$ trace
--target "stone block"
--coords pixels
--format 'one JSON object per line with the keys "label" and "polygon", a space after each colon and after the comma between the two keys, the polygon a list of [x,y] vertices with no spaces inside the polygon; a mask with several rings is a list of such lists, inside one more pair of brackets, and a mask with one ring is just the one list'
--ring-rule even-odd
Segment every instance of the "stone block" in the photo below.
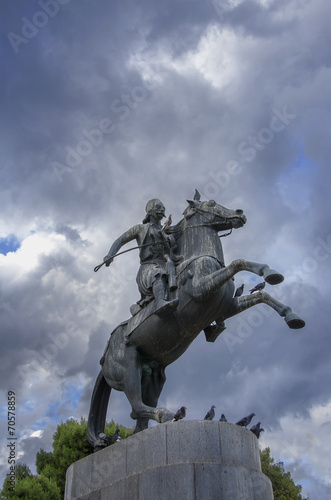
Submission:
{"label": "stone block", "polygon": [[[220,450],[220,444],[218,422],[206,421],[195,421],[194,429],[184,421],[180,421],[166,425],[167,431],[167,441],[168,463],[179,462],[189,463],[203,461],[219,461],[221,455]],[[192,436],[192,430],[194,433]]]}
{"label": "stone block", "polygon": [[176,498],[186,500],[195,500],[194,467],[192,463],[188,463],[186,464],[180,464],[164,466],[151,469],[142,474],[139,480],[139,489],[138,496],[132,498],[148,500],[149,499],[168,500]]}
{"label": "stone block", "polygon": [[142,471],[167,464],[167,425],[160,425],[149,428],[148,432],[142,431],[125,440],[127,444],[127,464],[126,469],[127,475],[137,474]]}
{"label": "stone block", "polygon": [[177,498],[189,500],[274,500],[270,480],[261,471],[258,442],[253,433],[236,425],[217,421],[181,421],[162,424],[143,431],[70,465],[67,472],[65,500],[153,500],[157,498],[163,500]]}
{"label": "stone block", "polygon": [[261,471],[260,459],[258,449],[258,442],[253,433],[246,429],[236,425],[223,422],[220,422],[219,433],[220,431],[220,441],[222,461],[225,464],[230,465],[247,467],[256,470]]}

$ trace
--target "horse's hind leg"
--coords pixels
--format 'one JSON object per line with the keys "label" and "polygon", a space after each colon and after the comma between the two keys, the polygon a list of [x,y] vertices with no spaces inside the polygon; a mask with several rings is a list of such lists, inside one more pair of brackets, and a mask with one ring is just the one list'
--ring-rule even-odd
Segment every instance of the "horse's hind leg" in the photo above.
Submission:
{"label": "horse's hind leg", "polygon": [[[148,398],[142,391],[142,381],[145,375],[147,364],[143,362],[142,358],[134,346],[127,346],[124,341],[125,333],[125,326],[122,325],[117,329],[112,334],[104,360],[102,371],[105,378],[109,386],[116,390],[124,392],[132,408],[132,418],[137,419],[153,419],[160,423],[173,419],[174,414],[165,408],[155,408],[154,404],[155,398],[151,400],[153,404],[150,404]],[[161,391],[164,380],[160,371],[159,376],[160,379],[159,392]],[[149,368],[154,368],[151,364]],[[156,391],[155,395],[160,395]]]}
{"label": "horse's hind leg", "polygon": [[[157,401],[159,393],[155,390],[151,392],[151,401],[153,404],[146,404],[147,397],[142,390],[142,382],[145,377],[144,371],[148,368],[142,361],[135,347],[130,347],[126,346],[124,349],[124,355],[122,361],[122,375],[121,386],[118,390],[123,390],[127,397],[132,408],[131,418],[136,419],[152,419],[160,423],[162,423],[172,419],[174,414],[165,408],[157,408],[153,407],[154,402]],[[163,384],[161,385],[153,384],[158,388],[157,390],[161,391]],[[160,376],[156,371],[156,376]],[[161,375],[161,381],[163,380]]]}
{"label": "horse's hind leg", "polygon": [[[156,408],[160,394],[166,380],[165,371],[164,367],[159,366],[152,368],[145,365],[143,368],[143,372],[141,384],[142,384],[142,399],[145,404]],[[139,432],[148,428],[148,424],[149,418],[138,418],[134,432],[135,433]]]}
{"label": "horse's hind leg", "polygon": [[297,329],[305,327],[305,322],[296,314],[292,310],[289,306],[285,305],[271,296],[265,291],[261,291],[251,295],[243,296],[237,298],[233,298],[232,305],[227,312],[226,319],[235,315],[255,305],[260,303],[264,303],[273,308],[278,314],[284,318],[288,326],[293,329]]}

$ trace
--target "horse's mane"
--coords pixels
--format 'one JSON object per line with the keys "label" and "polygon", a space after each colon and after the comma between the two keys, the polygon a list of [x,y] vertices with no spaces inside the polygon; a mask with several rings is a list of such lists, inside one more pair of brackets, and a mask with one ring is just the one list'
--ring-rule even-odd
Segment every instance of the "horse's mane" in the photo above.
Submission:
{"label": "horse's mane", "polygon": [[183,227],[184,218],[180,220],[176,225],[168,227],[165,231],[166,234],[172,234],[176,240],[180,237],[183,231],[182,227]]}
{"label": "horse's mane", "polygon": [[188,205],[184,211],[183,214],[184,216],[176,225],[168,227],[165,231],[166,234],[172,234],[176,240],[180,237],[183,231],[183,226],[184,220],[192,216],[192,215],[197,212],[193,209],[192,211],[192,206]]}

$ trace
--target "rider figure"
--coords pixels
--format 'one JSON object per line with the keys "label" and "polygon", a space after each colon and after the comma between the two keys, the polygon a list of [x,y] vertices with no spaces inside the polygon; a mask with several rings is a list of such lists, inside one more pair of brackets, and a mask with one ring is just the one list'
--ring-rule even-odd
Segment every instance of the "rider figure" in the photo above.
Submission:
{"label": "rider figure", "polygon": [[165,208],[162,202],[158,199],[152,199],[147,202],[146,207],[146,215],[142,223],[134,226],[125,232],[118,238],[114,242],[104,260],[107,267],[114,260],[110,257],[115,255],[123,245],[136,238],[138,246],[143,246],[140,249],[140,267],[136,279],[141,296],[141,298],[137,303],[136,310],[130,309],[133,315],[142,307],[146,306],[154,297],[156,301],[156,309],[155,314],[161,316],[166,313],[169,309],[176,309],[178,305],[178,299],[168,300],[168,283],[170,289],[175,289],[177,286],[174,279],[174,264],[171,257],[173,257],[173,251],[176,246],[173,236],[167,234],[162,230],[161,221],[165,216]]}

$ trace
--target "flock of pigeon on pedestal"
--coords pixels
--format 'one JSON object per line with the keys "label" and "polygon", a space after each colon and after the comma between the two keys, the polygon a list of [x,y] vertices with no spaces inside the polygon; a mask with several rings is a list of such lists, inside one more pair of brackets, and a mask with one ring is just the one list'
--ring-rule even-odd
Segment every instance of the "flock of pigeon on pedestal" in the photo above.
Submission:
{"label": "flock of pigeon on pedestal", "polygon": [[[246,430],[248,426],[255,415],[256,414],[252,413],[235,423],[235,424],[246,428]],[[259,422],[253,426],[249,429],[259,440],[260,434],[265,430],[261,426],[261,422]],[[182,420],[186,415],[186,407],[182,406],[176,413],[172,422]],[[207,413],[204,418],[204,420],[213,420],[215,416],[215,408],[214,404]],[[222,413],[219,421],[223,422],[227,422],[226,416]]]}
{"label": "flock of pigeon on pedestal", "polygon": [[[103,433],[99,433],[99,437],[104,443],[107,447],[108,445],[120,442],[122,439],[119,434],[120,432],[119,428],[117,428],[114,435],[110,437]],[[235,423],[238,425],[247,428],[255,414],[252,413]],[[172,421],[179,421],[185,418],[186,414],[186,407],[182,406],[176,413]],[[253,426],[249,429],[259,440],[260,434],[265,430],[259,426],[261,426],[261,422],[259,422]],[[213,404],[210,409],[205,416],[203,420],[213,420],[215,416],[215,408],[216,408]],[[226,416],[222,413],[219,421],[223,422],[227,422]]]}

